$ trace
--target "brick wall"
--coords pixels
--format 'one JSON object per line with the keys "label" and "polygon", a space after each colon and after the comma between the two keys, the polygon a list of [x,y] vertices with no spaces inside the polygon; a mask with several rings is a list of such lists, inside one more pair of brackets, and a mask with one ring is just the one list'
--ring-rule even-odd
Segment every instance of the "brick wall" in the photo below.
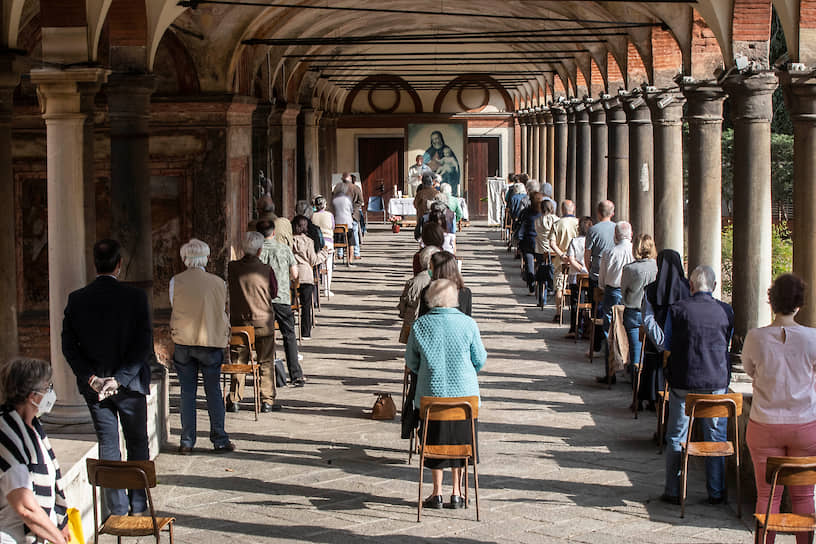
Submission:
{"label": "brick wall", "polygon": [[608,90],[612,93],[616,93],[618,89],[625,86],[622,71],[617,61],[610,51],[607,55],[607,70]]}
{"label": "brick wall", "polygon": [[734,0],[734,7],[732,25],[732,38],[735,42],[740,41],[766,41],[770,38],[771,15],[771,0]]}
{"label": "brick wall", "polygon": [[603,76],[600,70],[594,59],[591,59],[591,80],[592,92],[595,94],[607,89]]}
{"label": "brick wall", "polygon": [[627,53],[627,79],[629,88],[633,88],[643,83],[648,81],[648,75],[644,64],[640,54],[635,46],[632,42],[629,42]]}
{"label": "brick wall", "polygon": [[709,27],[700,14],[695,9],[693,12],[693,21],[691,51],[691,76],[700,80],[704,80],[713,78],[713,72],[718,66],[722,64],[722,53],[718,42],[714,33]]}
{"label": "brick wall", "polygon": [[554,78],[554,92],[555,96],[566,96],[566,89],[560,75],[556,74]]}
{"label": "brick wall", "polygon": [[672,79],[678,72],[682,70],[682,53],[676,40],[671,32],[662,30],[654,26],[652,29],[651,42],[653,67],[654,85],[661,88],[667,87],[672,85]]}

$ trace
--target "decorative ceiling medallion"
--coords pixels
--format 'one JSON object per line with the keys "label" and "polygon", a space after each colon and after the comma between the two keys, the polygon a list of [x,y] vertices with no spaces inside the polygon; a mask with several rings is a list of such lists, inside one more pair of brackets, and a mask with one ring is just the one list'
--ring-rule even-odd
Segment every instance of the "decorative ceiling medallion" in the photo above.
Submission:
{"label": "decorative ceiling medallion", "polygon": [[[367,96],[369,105],[376,113],[383,114],[387,114],[395,112],[398,108],[401,102],[401,94],[399,86],[396,82],[380,82],[376,83],[370,88]],[[381,100],[386,97],[389,89],[393,94],[393,98],[390,102],[389,106],[384,106],[381,104],[388,103]]]}
{"label": "decorative ceiling medallion", "polygon": [[[457,101],[460,108],[464,111],[469,111],[480,110],[489,104],[490,91],[487,85],[481,81],[471,81],[460,86],[457,92]],[[479,94],[481,94],[481,101],[479,95]]]}

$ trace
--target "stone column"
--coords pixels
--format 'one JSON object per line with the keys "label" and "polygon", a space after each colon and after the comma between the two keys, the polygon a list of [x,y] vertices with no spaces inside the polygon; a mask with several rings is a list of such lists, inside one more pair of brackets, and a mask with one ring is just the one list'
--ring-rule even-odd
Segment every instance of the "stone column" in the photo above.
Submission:
{"label": "stone column", "polygon": [[0,213],[0,276],[3,280],[0,284],[0,362],[19,354],[17,293],[18,287],[16,262],[15,201],[14,181],[12,163],[12,139],[13,93],[19,82],[22,69],[17,58],[12,55],[3,55],[0,59],[0,169],[0,205],[3,209]]}
{"label": "stone column", "polygon": [[551,108],[554,126],[554,200],[558,203],[567,198],[567,135],[567,119],[566,110],[560,105]]}
{"label": "stone column", "polygon": [[150,190],[149,133],[150,98],[155,88],[155,76],[146,74],[127,74],[113,73],[109,78],[105,88],[108,104],[110,127],[111,165],[111,236],[122,244],[122,269],[119,279],[146,291],[149,302],[152,306],[153,250]]}
{"label": "stone column", "polygon": [[675,90],[650,94],[648,101],[651,110],[654,139],[654,204],[655,208],[654,233],[656,245],[661,249],[673,249],[682,255],[684,248],[684,223],[683,216],[684,206],[683,171],[682,118],[684,98]]}
{"label": "stone column", "polygon": [[567,143],[566,172],[566,192],[564,198],[576,201],[576,129],[574,105],[570,104],[566,109],[567,117]]}
{"label": "stone column", "polygon": [[549,107],[544,113],[545,119],[547,136],[546,141],[547,148],[546,151],[546,177],[547,181],[555,186],[555,170],[554,166],[555,162],[555,126],[553,120],[553,113]]}
{"label": "stone column", "polygon": [[278,211],[278,215],[289,218],[293,217],[297,194],[297,118],[300,111],[300,106],[296,104],[289,104],[280,116],[281,132],[282,163],[281,168],[281,207]]}
{"label": "stone column", "polygon": [[600,101],[594,101],[590,107],[591,147],[591,191],[589,216],[595,218],[594,212],[599,202],[607,198],[608,166],[608,133],[606,119],[606,113]]}
{"label": "stone column", "polygon": [[31,82],[36,85],[46,125],[48,217],[50,346],[50,354],[53,371],[52,380],[58,395],[57,407],[46,417],[48,421],[58,423],[83,423],[91,420],[87,406],[77,389],[75,376],[62,354],[61,339],[63,314],[69,293],[86,284],[86,255],[84,251],[86,234],[84,216],[84,133],[85,115],[81,112],[82,92],[98,89],[108,73],[98,68],[76,68],[63,70],[49,69],[35,69],[31,71]]}
{"label": "stone column", "polygon": [[591,141],[591,135],[589,121],[589,111],[585,104],[578,104],[575,108],[576,138],[576,207],[578,216],[591,215],[591,172],[592,168]]}
{"label": "stone column", "polygon": [[529,151],[531,160],[530,161],[529,175],[531,179],[535,179],[540,181],[538,174],[539,170],[540,156],[539,152],[540,144],[541,132],[536,113],[535,112],[530,115],[531,135],[531,143]]}
{"label": "stone column", "polygon": [[688,146],[688,272],[692,271],[698,265],[710,265],[718,275],[718,285],[714,295],[719,296],[721,276],[721,205],[722,191],[721,182],[722,108],[725,95],[721,88],[710,82],[696,82],[683,85],[682,91],[687,101],[686,120],[689,126]]}
{"label": "stone column", "polygon": [[528,138],[527,134],[529,129],[526,118],[524,113],[522,112],[517,118],[520,128],[520,146],[519,150],[520,158],[520,173],[526,172],[528,167],[527,158],[527,152]]}
{"label": "stone column", "polygon": [[320,119],[323,111],[310,109],[303,109],[304,119],[304,143],[305,179],[298,181],[306,186],[306,191],[310,198],[319,193],[319,173],[320,169],[319,160],[319,145],[318,132]]}
{"label": "stone column", "polygon": [[272,110],[272,105],[268,102],[262,102],[257,105],[252,117],[252,163],[251,172],[253,201],[251,203],[253,216],[254,218],[256,199],[260,197],[258,182],[261,171],[267,179],[271,181],[272,175],[270,168],[270,152],[268,122],[269,116]]}
{"label": "stone column", "polygon": [[525,171],[532,179],[533,175],[532,169],[533,167],[533,162],[534,150],[535,148],[533,139],[535,127],[534,126],[534,116],[531,114],[532,110],[527,110],[527,114],[525,120],[527,126],[526,139],[526,167]]}
{"label": "stone column", "polygon": [[538,128],[539,137],[538,156],[538,168],[536,174],[537,178],[542,185],[546,182],[551,182],[547,176],[547,148],[547,127],[546,116],[543,107],[540,112],[536,116],[536,121]]}
{"label": "stone column", "polygon": [[626,110],[629,134],[629,220],[632,225],[634,237],[640,234],[648,234],[654,237],[654,198],[652,178],[653,172],[653,133],[651,121],[651,113],[644,97],[638,94],[625,99]]}
{"label": "stone column", "polygon": [[766,72],[750,76],[734,75],[725,79],[723,86],[731,98],[730,109],[734,127],[734,235],[732,281],[733,285],[732,298],[735,315],[735,334],[743,338],[748,329],[768,325],[771,320],[771,311],[767,299],[767,289],[771,286],[772,248],[770,124],[773,116],[772,95],[779,81],[774,73]]}
{"label": "stone column", "polygon": [[615,221],[629,220],[629,146],[628,127],[622,103],[619,97],[610,97],[606,95],[603,100],[608,130],[608,171],[607,196],[615,205]]}
{"label": "stone column", "polygon": [[790,112],[794,127],[794,196],[793,200],[795,224],[793,231],[794,252],[793,257],[793,271],[805,281],[809,287],[805,292],[805,303],[796,317],[798,322],[809,327],[816,326],[816,290],[811,286],[816,286],[816,206],[816,80],[808,71],[798,72],[778,72],[785,92],[786,102]]}

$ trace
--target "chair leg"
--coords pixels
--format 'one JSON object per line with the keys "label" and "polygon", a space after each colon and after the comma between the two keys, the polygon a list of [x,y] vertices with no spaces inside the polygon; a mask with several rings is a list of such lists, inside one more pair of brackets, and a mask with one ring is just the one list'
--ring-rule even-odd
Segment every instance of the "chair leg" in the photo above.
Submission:
{"label": "chair leg", "polygon": [[473,462],[474,476],[475,499],[476,505],[476,513],[477,521],[480,521],[479,495],[479,487],[478,474],[477,461],[474,455],[474,464]]}
{"label": "chair leg", "polygon": [[633,392],[632,405],[634,413],[634,419],[638,419],[638,407],[639,409],[638,395],[640,382],[641,370],[642,365],[638,365],[637,372],[633,374]]}
{"label": "chair leg", "polygon": [[173,525],[172,521],[169,525],[169,540],[170,544],[173,544],[174,540],[173,531]]}
{"label": "chair leg", "polygon": [[589,359],[590,363],[593,363],[594,355],[594,347],[595,327],[595,323],[594,319],[590,314],[590,323],[589,346]]}
{"label": "chair leg", "polygon": [[687,490],[687,475],[688,455],[685,448],[682,453],[681,476],[680,504],[681,508],[680,515],[681,518],[684,518],[684,513]]}
{"label": "chair leg", "polygon": [[258,421],[259,417],[260,405],[260,380],[259,371],[256,366],[253,370],[253,385],[254,401],[255,421]]}
{"label": "chair leg", "polygon": [[754,540],[754,544],[759,544],[763,541],[761,540],[760,539],[760,533],[762,532],[762,528],[758,520],[755,521]]}
{"label": "chair leg", "polygon": [[424,454],[420,452],[420,464],[418,488],[418,503],[417,518],[417,522],[420,522],[421,518],[422,504],[422,491],[421,493],[422,486],[423,474],[424,458]]}
{"label": "chair leg", "polygon": [[741,519],[741,510],[742,502],[741,497],[740,466],[739,444],[738,440],[735,441],[736,459],[736,476],[737,498],[737,517]]}
{"label": "chair leg", "polygon": [[465,458],[464,477],[464,494],[465,508],[468,508],[469,497],[468,494],[469,483],[468,482],[469,458]]}

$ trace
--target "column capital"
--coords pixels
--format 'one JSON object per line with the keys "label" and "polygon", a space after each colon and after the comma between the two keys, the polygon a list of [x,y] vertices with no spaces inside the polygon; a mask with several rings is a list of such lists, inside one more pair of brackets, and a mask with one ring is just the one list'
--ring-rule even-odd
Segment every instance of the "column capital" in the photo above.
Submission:
{"label": "column capital", "polygon": [[270,125],[274,125],[287,126],[296,125],[297,118],[301,110],[301,106],[297,104],[288,104],[283,107],[274,107],[269,116],[269,121]]}
{"label": "column capital", "polygon": [[536,123],[537,125],[542,126],[546,125],[546,115],[544,110],[541,111],[536,113],[535,117]]}
{"label": "column capital", "polygon": [[55,116],[82,115],[82,94],[95,94],[106,80],[111,71],[99,68],[71,68],[63,70],[47,68],[41,69],[32,69],[30,74],[31,80],[37,87],[37,93],[43,115],[46,120]]}
{"label": "column capital", "polygon": [[727,77],[722,83],[723,88],[733,100],[729,103],[732,105],[732,116],[734,120],[753,122],[763,122],[770,123],[773,117],[772,96],[778,85],[778,80],[775,73],[769,71],[751,75],[735,74]]}
{"label": "column capital", "polygon": [[606,114],[606,120],[607,124],[626,124],[626,114],[624,110],[622,99],[618,96],[604,95],[600,100]]}
{"label": "column capital", "polygon": [[322,110],[310,108],[303,108],[302,113],[304,114],[305,126],[314,126],[318,125],[323,114]]}
{"label": "column capital", "polygon": [[651,113],[645,96],[639,92],[626,95],[621,98],[625,106],[624,110],[626,114],[627,122],[631,125],[638,125],[651,124]]}
{"label": "column capital", "polygon": [[560,104],[549,107],[551,112],[554,124],[567,124],[567,112],[564,106]]}
{"label": "column capital", "polygon": [[647,93],[647,103],[651,111],[653,124],[663,126],[673,126],[682,124],[682,120],[683,106],[685,102],[685,98],[679,91],[679,89],[670,89]]}
{"label": "column capital", "polygon": [[816,79],[810,71],[802,72],[779,70],[777,74],[784,92],[786,105],[788,106],[793,123],[801,123],[812,124],[816,123]]}
{"label": "column capital", "polygon": [[694,82],[682,83],[680,86],[682,94],[685,98],[688,104],[685,118],[688,122],[703,123],[707,124],[711,123],[722,124],[723,102],[726,96],[725,92],[715,81],[692,81]]}
{"label": "column capital", "polygon": [[588,124],[589,122],[590,110],[585,103],[577,104],[573,109],[574,109],[575,122],[578,124]]}

